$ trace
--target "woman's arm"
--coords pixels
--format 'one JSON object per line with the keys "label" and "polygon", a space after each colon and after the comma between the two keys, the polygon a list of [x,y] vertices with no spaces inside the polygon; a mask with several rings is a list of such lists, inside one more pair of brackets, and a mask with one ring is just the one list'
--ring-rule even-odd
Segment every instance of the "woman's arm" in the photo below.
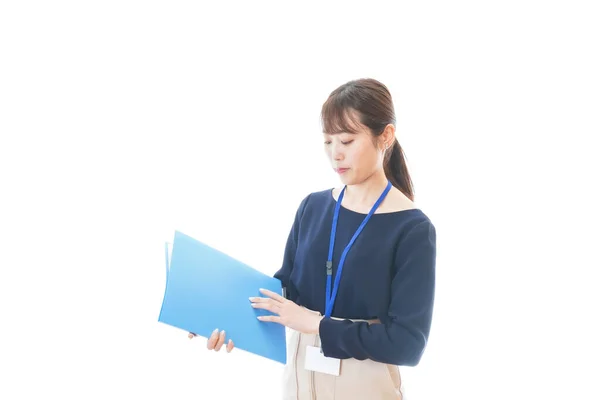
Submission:
{"label": "woman's arm", "polygon": [[391,299],[388,312],[381,324],[371,324],[363,322],[342,321],[324,317],[319,328],[324,356],[342,359],[346,358],[367,359],[397,365],[416,366],[419,362],[426,346],[430,330],[434,299],[436,252],[436,230],[429,220],[427,220],[413,227],[399,246],[395,257],[396,269],[391,284],[392,288]]}
{"label": "woman's arm", "polygon": [[297,210],[293,224],[289,233],[284,252],[284,255],[282,265],[278,271],[274,275],[274,277],[280,280],[287,299],[295,299],[296,294],[289,282],[293,267],[297,248],[298,235],[299,233],[301,219],[309,199],[310,195],[307,195],[301,202]]}

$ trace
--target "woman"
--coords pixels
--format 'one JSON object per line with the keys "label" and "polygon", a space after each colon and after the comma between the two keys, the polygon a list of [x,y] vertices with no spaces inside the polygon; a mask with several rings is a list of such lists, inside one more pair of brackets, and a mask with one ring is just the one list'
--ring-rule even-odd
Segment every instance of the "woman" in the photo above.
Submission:
{"label": "woman", "polygon": [[[402,399],[402,387],[398,366],[417,366],[427,343],[433,310],[436,254],[436,230],[430,219],[414,205],[412,185],[401,147],[395,136],[395,114],[390,91],[381,83],[371,78],[349,81],[332,92],[321,109],[325,151],[335,171],[339,174],[343,187],[309,194],[301,202],[288,238],[282,267],[275,274],[284,288],[285,296],[263,290],[264,297],[251,298],[251,307],[269,310],[273,315],[259,318],[268,323],[279,323],[291,329],[291,339],[288,344],[290,357],[284,372],[284,399]],[[208,340],[208,349],[219,351],[226,341],[224,333],[216,331]],[[231,339],[226,347],[228,352],[235,347]]]}

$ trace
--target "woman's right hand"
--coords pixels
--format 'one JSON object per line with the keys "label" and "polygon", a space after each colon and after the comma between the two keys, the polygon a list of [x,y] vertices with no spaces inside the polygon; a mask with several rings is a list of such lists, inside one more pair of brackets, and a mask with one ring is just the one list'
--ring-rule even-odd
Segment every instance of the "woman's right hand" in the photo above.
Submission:
{"label": "woman's right hand", "polygon": [[[207,349],[209,350],[220,351],[225,342],[226,338],[225,331],[218,332],[220,330],[215,329],[207,341]],[[230,353],[234,347],[234,342],[230,339],[226,346],[227,353]],[[190,332],[188,335],[188,339],[192,339],[197,336],[195,333]]]}

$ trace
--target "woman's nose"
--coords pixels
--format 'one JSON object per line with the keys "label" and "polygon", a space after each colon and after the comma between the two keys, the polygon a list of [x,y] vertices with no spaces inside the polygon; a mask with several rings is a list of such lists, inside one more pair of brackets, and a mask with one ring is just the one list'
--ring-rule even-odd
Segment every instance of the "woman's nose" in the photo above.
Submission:
{"label": "woman's nose", "polygon": [[332,147],[332,158],[337,161],[339,161],[343,160],[344,157],[341,145],[337,144],[333,144]]}

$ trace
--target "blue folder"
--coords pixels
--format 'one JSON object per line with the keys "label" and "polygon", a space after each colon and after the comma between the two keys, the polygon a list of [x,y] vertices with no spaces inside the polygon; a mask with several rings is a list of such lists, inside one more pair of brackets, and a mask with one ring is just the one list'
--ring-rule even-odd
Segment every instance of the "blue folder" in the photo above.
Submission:
{"label": "blue folder", "polygon": [[163,323],[208,338],[215,329],[226,330],[226,342],[230,339],[234,342],[235,347],[280,363],[286,364],[286,344],[285,327],[277,323],[258,321],[257,315],[271,315],[268,311],[251,307],[249,297],[264,296],[259,292],[260,288],[268,289],[278,294],[282,294],[281,282],[191,237],[176,230],[171,252],[169,257],[168,245],[165,246],[167,269],[166,287],[158,321]]}

